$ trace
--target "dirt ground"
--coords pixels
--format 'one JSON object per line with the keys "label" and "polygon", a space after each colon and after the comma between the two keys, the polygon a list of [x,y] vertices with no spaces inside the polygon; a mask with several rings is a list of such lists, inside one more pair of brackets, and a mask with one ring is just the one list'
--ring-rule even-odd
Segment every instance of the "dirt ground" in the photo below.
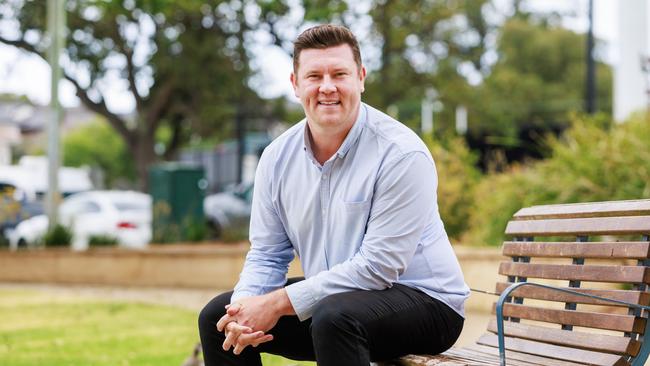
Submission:
{"label": "dirt ground", "polygon": [[[79,297],[113,301],[128,301],[155,304],[163,304],[195,311],[198,313],[205,304],[222,290],[164,288],[138,287],[93,286],[81,285],[30,284],[24,283],[0,283],[0,289],[37,291],[50,294],[54,297]],[[471,309],[467,314],[465,326],[457,345],[465,345],[471,343],[484,333],[490,317],[490,314],[473,311]]]}

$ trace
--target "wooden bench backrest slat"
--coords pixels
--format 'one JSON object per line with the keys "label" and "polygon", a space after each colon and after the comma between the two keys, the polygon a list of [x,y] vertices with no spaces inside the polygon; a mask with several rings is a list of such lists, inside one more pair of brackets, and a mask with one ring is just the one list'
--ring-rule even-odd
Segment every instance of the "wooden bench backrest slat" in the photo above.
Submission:
{"label": "wooden bench backrest slat", "polygon": [[610,217],[617,216],[650,216],[650,200],[631,200],[627,201],[617,201],[554,205],[534,206],[521,209],[512,216],[516,220],[564,218]]}
{"label": "wooden bench backrest slat", "polygon": [[[504,322],[505,328],[504,335],[525,339],[534,340],[557,345],[566,346],[601,352],[632,355],[636,356],[640,349],[640,342],[633,340],[628,337],[570,331],[510,322]],[[497,324],[495,318],[489,322],[488,329],[490,332],[497,333]]]}
{"label": "wooden bench backrest slat", "polygon": [[499,274],[509,276],[515,276],[548,279],[567,280],[575,280],[597,282],[620,283],[648,283],[650,280],[650,272],[647,267],[639,266],[580,265],[560,264],[545,264],[502,262],[499,267]]}
{"label": "wooden bench backrest slat", "polygon": [[590,243],[572,242],[510,242],[508,241],[503,243],[503,256],[510,256],[548,257],[567,258],[586,258],[609,259],[646,259],[650,257],[650,242],[594,242]]}
{"label": "wooden bench backrest slat", "polygon": [[531,220],[513,220],[508,223],[505,232],[508,235],[521,236],[549,236],[578,235],[620,235],[643,234],[650,233],[650,218],[646,216],[626,216],[624,217],[609,217],[587,218],[559,219]]}
{"label": "wooden bench backrest slat", "polygon": [[[524,298],[561,302],[567,302],[581,304],[603,305],[610,306],[625,306],[625,305],[608,302],[582,296],[574,295],[537,287],[520,287],[511,294],[514,296]],[[636,304],[649,305],[650,299],[650,293],[638,291],[611,290],[574,288],[565,288],[583,293]],[[512,284],[507,282],[497,282],[495,290],[499,294]]]}
{"label": "wooden bench backrest slat", "polygon": [[560,324],[567,324],[577,326],[617,331],[628,332],[643,333],[645,329],[646,319],[629,315],[599,313],[568,310],[553,309],[515,304],[504,304],[503,311],[504,316],[533,320],[544,322]]}
{"label": "wooden bench backrest slat", "polygon": [[[624,356],[578,349],[526,340],[508,337],[506,337],[505,342],[506,349],[518,352],[569,361],[581,364],[589,364],[601,366],[622,366],[630,364],[625,360]],[[485,334],[478,339],[478,344],[494,347],[498,347],[498,340],[496,335],[492,334]]]}

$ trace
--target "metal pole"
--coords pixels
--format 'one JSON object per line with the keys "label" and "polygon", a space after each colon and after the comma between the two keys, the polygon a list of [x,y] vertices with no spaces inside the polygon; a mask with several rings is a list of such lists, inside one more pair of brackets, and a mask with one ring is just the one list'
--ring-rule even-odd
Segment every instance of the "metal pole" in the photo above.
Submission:
{"label": "metal pole", "polygon": [[60,62],[60,58],[61,50],[64,45],[64,25],[65,19],[64,0],[48,0],[48,30],[50,41],[48,57],[51,68],[51,87],[50,118],[47,131],[48,137],[48,182],[47,189],[46,208],[49,221],[49,229],[53,228],[58,223],[58,205],[60,198],[58,179],[58,173],[60,161],[59,144],[60,136],[59,127],[62,117],[62,112],[59,100],[58,88],[62,73]]}
{"label": "metal pole", "polygon": [[595,111],[595,84],[596,80],[595,69],[595,64],[593,56],[594,41],[593,30],[593,0],[589,0],[588,7],[588,17],[589,25],[587,34],[586,55],[586,79],[585,102],[586,112],[592,115]]}

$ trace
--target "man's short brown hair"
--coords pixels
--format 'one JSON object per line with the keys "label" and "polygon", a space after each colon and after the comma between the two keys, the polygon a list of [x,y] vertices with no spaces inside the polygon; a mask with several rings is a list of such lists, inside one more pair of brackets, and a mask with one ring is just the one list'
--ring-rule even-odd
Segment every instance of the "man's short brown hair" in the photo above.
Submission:
{"label": "man's short brown hair", "polygon": [[349,45],[352,51],[354,59],[359,70],[361,70],[362,64],[358,41],[352,32],[347,27],[330,24],[326,24],[310,28],[301,33],[294,42],[293,63],[294,73],[297,73],[299,62],[299,57],[302,50],[309,49],[323,49],[338,46],[344,44]]}

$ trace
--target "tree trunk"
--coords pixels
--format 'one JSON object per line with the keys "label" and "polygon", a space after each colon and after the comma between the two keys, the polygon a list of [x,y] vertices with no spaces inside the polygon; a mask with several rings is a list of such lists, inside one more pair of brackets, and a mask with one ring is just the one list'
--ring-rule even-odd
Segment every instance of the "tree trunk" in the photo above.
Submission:
{"label": "tree trunk", "polygon": [[134,134],[132,139],[128,143],[131,154],[135,160],[134,162],[137,178],[137,186],[140,191],[145,192],[149,192],[149,169],[152,164],[156,162],[156,155],[154,149],[154,135],[148,131],[138,133]]}

